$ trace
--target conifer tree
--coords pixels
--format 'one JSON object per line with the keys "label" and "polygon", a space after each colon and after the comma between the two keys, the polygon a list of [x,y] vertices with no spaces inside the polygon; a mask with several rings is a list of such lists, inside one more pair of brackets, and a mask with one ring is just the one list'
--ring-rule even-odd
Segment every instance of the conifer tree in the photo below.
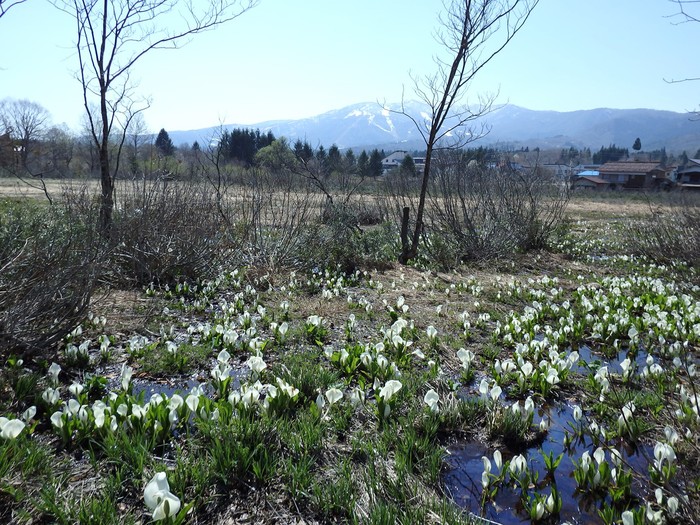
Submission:
{"label": "conifer tree", "polygon": [[416,174],[416,167],[413,158],[409,155],[407,153],[401,163],[400,168],[399,168],[402,175],[414,177]]}
{"label": "conifer tree", "polygon": [[354,153],[352,149],[348,149],[345,154],[345,165],[349,172],[354,173],[356,169],[357,162]]}
{"label": "conifer tree", "polygon": [[164,156],[172,156],[175,151],[175,147],[166,130],[165,129],[161,129],[156,139],[155,144],[156,149]]}
{"label": "conifer tree", "polygon": [[369,159],[368,167],[369,175],[373,177],[377,177],[382,175],[383,171],[383,167],[382,162],[383,158],[381,154],[378,149],[374,149],[371,153]]}
{"label": "conifer tree", "polygon": [[366,151],[362,150],[357,160],[357,169],[360,176],[364,178],[369,176],[369,157]]}
{"label": "conifer tree", "polygon": [[328,151],[328,169],[330,173],[336,171],[340,171],[342,168],[342,159],[340,151],[337,145],[333,144]]}

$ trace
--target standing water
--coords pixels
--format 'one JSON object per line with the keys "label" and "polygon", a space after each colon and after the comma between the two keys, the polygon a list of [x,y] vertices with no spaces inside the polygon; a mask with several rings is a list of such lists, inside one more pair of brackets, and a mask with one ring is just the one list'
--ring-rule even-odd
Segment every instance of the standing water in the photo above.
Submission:
{"label": "standing water", "polygon": [[[527,461],[529,470],[538,479],[528,490],[548,495],[554,486],[563,500],[558,521],[581,525],[604,523],[597,512],[604,502],[611,503],[608,496],[594,498],[578,491],[574,475],[575,466],[574,461],[578,462],[585,451],[592,455],[598,445],[588,436],[573,440],[567,438],[567,429],[570,435],[576,424],[572,407],[565,404],[547,406],[540,410],[533,424],[544,418],[549,422],[549,429],[544,440],[522,452]],[[449,468],[443,478],[445,489],[457,504],[475,515],[506,525],[527,522],[530,518],[521,501],[521,489],[512,485],[502,484],[492,501],[486,501],[482,507],[482,475],[484,468],[482,455],[492,460],[494,450],[489,450],[483,445],[472,441],[449,447],[446,461]],[[637,472],[647,472],[648,458],[654,455],[647,449],[633,451],[621,446],[619,450],[625,465]],[[547,472],[543,455],[552,453],[554,457],[563,454],[562,460],[552,477]],[[514,455],[506,450],[501,450],[504,464]],[[640,486],[633,487],[633,492],[639,493],[645,489]],[[563,445],[569,440],[568,446]]]}

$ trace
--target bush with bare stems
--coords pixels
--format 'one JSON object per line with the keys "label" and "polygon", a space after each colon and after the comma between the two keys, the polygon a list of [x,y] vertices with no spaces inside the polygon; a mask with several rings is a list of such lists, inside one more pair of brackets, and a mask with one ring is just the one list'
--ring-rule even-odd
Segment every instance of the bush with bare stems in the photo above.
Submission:
{"label": "bush with bare stems", "polygon": [[674,192],[667,195],[660,195],[653,201],[649,201],[650,211],[646,218],[630,221],[625,225],[626,235],[626,241],[634,253],[643,255],[655,261],[663,263],[669,263],[673,261],[681,261],[695,267],[700,266],[700,196],[684,192]]}
{"label": "bush with bare stems", "polygon": [[201,158],[200,165],[204,178],[215,193],[217,205],[221,208],[224,204],[233,208],[245,264],[272,271],[276,268],[306,269],[330,265],[354,270],[361,262],[370,262],[382,256],[383,250],[376,247],[378,237],[376,231],[366,236],[362,226],[379,224],[383,219],[377,207],[375,197],[359,193],[364,181],[362,177],[340,174],[336,177],[327,177],[318,161],[297,158],[284,140],[280,139],[257,153],[258,167],[232,173],[229,166],[222,162],[220,144],[214,137],[210,147]]}
{"label": "bush with bare stems", "polygon": [[233,192],[235,203],[236,213],[241,225],[241,231],[244,235],[244,259],[247,264],[272,270],[279,268],[302,268],[306,265],[303,254],[313,242],[319,226],[319,214],[323,200],[323,196],[309,187],[307,183],[290,173],[274,173],[265,169],[254,169],[247,172],[240,187]]}
{"label": "bush with bare stems", "polygon": [[29,206],[25,203],[9,204],[0,218],[0,355],[3,359],[13,354],[36,357],[47,357],[71,331],[85,318],[91,297],[95,289],[104,252],[96,231],[97,215],[91,217],[76,213],[69,200],[63,204],[51,206]]}
{"label": "bush with bare stems", "polygon": [[[546,248],[549,238],[561,224],[569,193],[566,185],[544,170],[537,168],[516,170],[505,164],[476,162],[465,151],[445,150],[434,158],[422,236],[427,250],[433,261],[445,267],[453,267],[464,261],[500,258],[535,249]],[[387,179],[387,201],[396,216],[403,210],[416,208],[420,187],[418,179],[397,174]]]}
{"label": "bush with bare stems", "polygon": [[238,240],[229,226],[236,223],[231,207],[217,202],[216,193],[204,183],[161,180],[149,181],[142,180],[123,184],[117,196],[117,203],[111,235],[110,272],[109,278],[122,285],[130,283],[142,286],[152,283],[164,285],[186,280],[193,281],[214,276],[224,260],[238,257],[240,247]]}

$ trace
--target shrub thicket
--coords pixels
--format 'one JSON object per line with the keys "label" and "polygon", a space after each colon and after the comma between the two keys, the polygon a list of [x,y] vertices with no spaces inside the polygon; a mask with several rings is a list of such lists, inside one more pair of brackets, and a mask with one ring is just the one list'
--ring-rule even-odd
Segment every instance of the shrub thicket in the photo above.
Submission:
{"label": "shrub thicket", "polygon": [[[84,191],[64,194],[57,204],[46,206],[9,205],[0,218],[0,343],[3,351],[36,351],[54,346],[82,320],[98,280],[119,286],[163,285],[212,277],[224,267],[253,266],[269,271],[282,268],[303,269],[337,267],[349,272],[362,268],[386,267],[394,261],[398,250],[398,231],[386,218],[417,202],[418,178],[397,174],[386,178],[384,200],[359,192],[363,179],[334,188],[312,171],[304,172],[249,169],[234,180],[216,171],[205,181],[140,181],[120,185],[109,240],[101,239],[96,231],[98,199]],[[562,185],[538,170],[529,173],[485,167],[452,152],[435,157],[423,237],[423,252],[430,262],[451,268],[464,261],[506,256],[511,253],[543,248],[561,220],[568,195]],[[697,260],[698,213],[684,207],[636,236],[639,251],[657,251],[671,257],[683,248],[693,262]]]}
{"label": "shrub thicket", "polygon": [[79,212],[69,199],[59,205],[41,206],[31,202],[3,203],[4,210],[0,215],[0,355],[4,358],[13,353],[37,356],[43,355],[53,348],[85,318],[90,299],[95,289],[104,252],[96,230],[97,221]]}
{"label": "shrub thicket", "polygon": [[[507,166],[493,167],[471,160],[461,152],[447,150],[434,158],[423,227],[423,249],[434,263],[444,267],[453,267],[465,261],[506,257],[513,254],[547,247],[550,237],[561,223],[569,195],[566,185],[541,168],[515,170]],[[418,178],[396,173],[386,178],[387,209],[398,218],[405,207],[415,208],[420,190]],[[410,216],[415,217],[417,211],[413,208]],[[415,225],[409,225],[410,232]]]}
{"label": "shrub thicket", "polygon": [[126,185],[118,195],[110,241],[112,246],[109,263],[110,278],[121,285],[131,283],[142,286],[152,283],[163,285],[186,280],[192,281],[214,276],[224,261],[237,257],[239,244],[228,226],[235,221],[230,207],[217,205],[216,193],[204,183],[191,182],[141,181]]}
{"label": "shrub thicket", "polygon": [[626,233],[626,241],[634,253],[643,255],[653,260],[664,263],[675,261],[682,261],[694,267],[700,266],[700,198],[696,195],[692,195],[685,193],[673,193],[666,195],[659,195],[654,203],[650,203],[650,212],[645,218],[627,223],[625,227]]}

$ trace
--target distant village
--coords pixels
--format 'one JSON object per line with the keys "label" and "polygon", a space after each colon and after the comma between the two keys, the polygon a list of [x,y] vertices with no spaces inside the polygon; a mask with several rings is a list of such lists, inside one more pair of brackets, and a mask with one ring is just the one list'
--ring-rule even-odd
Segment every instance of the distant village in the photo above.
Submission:
{"label": "distant village", "polygon": [[[547,171],[561,180],[569,182],[573,190],[590,191],[640,190],[669,190],[673,189],[690,190],[700,190],[700,158],[690,158],[681,166],[667,165],[659,161],[650,161],[640,155],[626,160],[611,161],[600,164],[586,164],[570,165],[558,163],[544,163],[533,166],[510,161],[509,168],[516,170],[529,170],[536,167]],[[382,159],[383,174],[386,174],[400,167],[409,152],[398,150]],[[417,172],[421,173],[425,165],[425,157],[412,157]],[[498,163],[494,162],[492,167],[496,167]]]}

